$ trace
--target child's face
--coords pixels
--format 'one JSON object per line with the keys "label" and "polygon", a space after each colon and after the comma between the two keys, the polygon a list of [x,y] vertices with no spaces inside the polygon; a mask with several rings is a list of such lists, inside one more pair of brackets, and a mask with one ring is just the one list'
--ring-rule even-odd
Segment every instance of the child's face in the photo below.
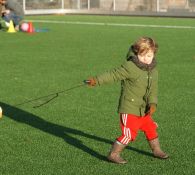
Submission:
{"label": "child's face", "polygon": [[147,64],[151,64],[152,61],[154,57],[154,52],[151,50],[150,49],[147,53],[140,55],[138,53],[138,57],[139,61],[141,61],[143,63]]}

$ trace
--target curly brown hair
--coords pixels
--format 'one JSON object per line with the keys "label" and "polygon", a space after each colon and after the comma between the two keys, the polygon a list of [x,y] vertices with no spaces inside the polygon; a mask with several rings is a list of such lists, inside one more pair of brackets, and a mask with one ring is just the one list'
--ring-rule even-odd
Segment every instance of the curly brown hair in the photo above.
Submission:
{"label": "curly brown hair", "polygon": [[155,55],[158,49],[158,45],[152,38],[148,37],[142,37],[138,39],[131,47],[132,50],[135,55],[142,55],[146,53],[150,50],[152,50],[154,53]]}

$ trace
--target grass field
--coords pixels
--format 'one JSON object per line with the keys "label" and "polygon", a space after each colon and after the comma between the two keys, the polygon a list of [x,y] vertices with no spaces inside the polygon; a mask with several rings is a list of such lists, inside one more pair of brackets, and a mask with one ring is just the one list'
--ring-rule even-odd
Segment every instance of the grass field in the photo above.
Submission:
{"label": "grass field", "polygon": [[[45,174],[86,175],[90,174],[97,175],[174,175],[192,175],[195,171],[194,121],[195,117],[195,50],[195,19],[126,17],[102,16],[76,16],[27,16],[26,20],[34,20],[33,25],[37,28],[48,28],[50,32],[30,34],[19,32],[12,35],[0,30],[0,104],[4,111],[4,115],[0,122],[0,175],[32,175]],[[155,38],[159,45],[159,51],[157,56],[159,72],[159,99],[158,110],[154,117],[159,126],[158,131],[162,147],[170,155],[170,159],[164,161],[153,158],[144,135],[140,133],[135,142],[131,143],[123,153],[123,157],[128,160],[128,164],[122,166],[106,162],[106,156],[113,141],[120,135],[119,120],[117,112],[118,98],[120,94],[120,83],[112,84],[94,88],[82,87],[71,91],[67,94],[62,94],[57,98],[46,105],[36,109],[31,107],[41,101],[17,107],[14,105],[30,99],[35,98],[70,88],[80,83],[87,78],[119,66],[124,60],[130,44],[140,36],[149,36]],[[163,26],[181,26],[164,28]],[[136,26],[127,26],[131,24],[136,24]],[[192,26],[186,28],[182,26]]]}

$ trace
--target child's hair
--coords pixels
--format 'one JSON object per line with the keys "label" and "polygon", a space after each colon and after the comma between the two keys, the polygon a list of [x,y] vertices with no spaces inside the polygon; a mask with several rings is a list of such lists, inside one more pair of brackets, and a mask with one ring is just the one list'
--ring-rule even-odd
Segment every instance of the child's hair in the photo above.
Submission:
{"label": "child's hair", "polygon": [[151,50],[155,53],[153,54],[156,54],[158,48],[158,44],[151,38],[147,37],[143,37],[139,38],[131,47],[132,51],[135,55],[141,55],[146,53],[150,50]]}

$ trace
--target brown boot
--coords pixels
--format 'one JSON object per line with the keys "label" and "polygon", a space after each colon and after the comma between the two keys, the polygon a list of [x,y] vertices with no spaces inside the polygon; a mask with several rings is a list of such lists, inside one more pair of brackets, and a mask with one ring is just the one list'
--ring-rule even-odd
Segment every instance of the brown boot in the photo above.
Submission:
{"label": "brown boot", "polygon": [[120,154],[122,151],[126,146],[127,145],[124,145],[116,141],[116,143],[115,141],[110,152],[107,158],[109,158],[107,159],[114,163],[122,164],[126,164],[127,162],[127,161],[120,157]]}
{"label": "brown boot", "polygon": [[151,148],[153,153],[156,158],[165,159],[169,158],[169,156],[161,150],[159,142],[159,139],[157,138],[154,139],[149,141],[149,144]]}

